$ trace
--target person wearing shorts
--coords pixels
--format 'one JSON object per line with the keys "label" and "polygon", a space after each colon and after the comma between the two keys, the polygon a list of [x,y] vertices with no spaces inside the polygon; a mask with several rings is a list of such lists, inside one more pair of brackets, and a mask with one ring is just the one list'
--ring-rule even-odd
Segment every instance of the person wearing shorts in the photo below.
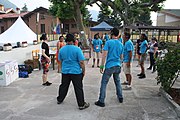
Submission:
{"label": "person wearing shorts", "polygon": [[140,54],[141,52],[140,61],[141,73],[136,76],[139,76],[140,79],[145,78],[146,78],[144,66],[144,61],[146,60],[146,56],[147,56],[146,52],[148,48],[148,44],[147,39],[148,39],[146,35],[147,34],[141,34],[141,40],[142,42],[140,46]]}
{"label": "person wearing shorts", "polygon": [[130,39],[130,33],[125,32],[123,36],[124,45],[123,60],[123,67],[126,78],[126,82],[125,80],[123,84],[122,82],[122,84],[126,85],[124,89],[125,90],[131,90],[132,77],[131,74],[131,67],[133,56],[134,50],[134,46],[131,40]]}
{"label": "person wearing shorts", "polygon": [[92,40],[93,54],[93,63],[92,67],[96,66],[95,65],[96,57],[97,59],[97,67],[99,67],[100,56],[100,52],[102,52],[102,47],[103,43],[101,39],[99,39],[99,35],[97,34],[96,34],[93,41]]}
{"label": "person wearing shorts", "polygon": [[42,46],[41,44],[42,51],[41,62],[43,70],[42,81],[43,79],[43,84],[41,84],[45,86],[49,86],[53,83],[50,83],[47,79],[48,72],[49,70],[49,66],[51,61],[49,51],[49,47],[47,41],[48,43],[47,38],[47,37],[45,33],[43,33],[40,39],[41,41],[42,39]]}

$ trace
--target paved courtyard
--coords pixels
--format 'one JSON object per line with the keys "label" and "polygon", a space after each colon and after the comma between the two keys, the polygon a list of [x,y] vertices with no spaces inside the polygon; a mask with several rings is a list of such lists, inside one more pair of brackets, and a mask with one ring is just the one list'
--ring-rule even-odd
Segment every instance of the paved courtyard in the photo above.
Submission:
{"label": "paved courtyard", "polygon": [[[115,92],[115,87],[112,78],[109,82],[107,89],[106,106],[103,108],[94,105],[94,103],[98,98],[101,76],[98,68],[91,68],[91,59],[86,66],[86,75],[84,79],[84,89],[85,97],[86,101],[90,103],[90,107],[84,110],[79,110],[77,105],[73,87],[71,84],[68,94],[65,100],[62,104],[58,105],[56,103],[56,99],[61,75],[55,70],[50,69],[49,75],[49,79],[53,84],[47,87],[42,86],[41,79],[42,71],[35,70],[30,74],[29,78],[20,78],[15,81],[6,87],[0,87],[0,120],[73,120],[136,120],[178,120],[177,115],[170,104],[168,103],[166,99],[159,94],[159,84],[158,86],[155,79],[156,73],[153,74],[149,71],[147,71],[147,79],[140,79],[135,75],[139,73],[140,68],[136,66],[136,60],[133,64],[133,71],[132,69],[133,77],[133,86],[132,90],[127,91],[123,90],[124,100],[122,104],[118,102]],[[121,76],[121,80],[123,81],[125,77],[122,71]]]}

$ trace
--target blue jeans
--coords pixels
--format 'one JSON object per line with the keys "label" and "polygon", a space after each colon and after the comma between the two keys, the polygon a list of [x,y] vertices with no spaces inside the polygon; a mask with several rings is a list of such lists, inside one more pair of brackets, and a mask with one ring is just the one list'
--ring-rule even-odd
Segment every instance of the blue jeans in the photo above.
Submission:
{"label": "blue jeans", "polygon": [[118,98],[119,100],[119,98],[123,98],[122,91],[121,82],[120,84],[120,79],[119,75],[121,71],[121,67],[119,66],[115,66],[110,68],[105,69],[105,70],[102,77],[100,90],[99,101],[103,103],[104,103],[104,102],[106,95],[106,87],[111,76],[112,74],[113,76],[114,81],[116,88],[116,94]]}

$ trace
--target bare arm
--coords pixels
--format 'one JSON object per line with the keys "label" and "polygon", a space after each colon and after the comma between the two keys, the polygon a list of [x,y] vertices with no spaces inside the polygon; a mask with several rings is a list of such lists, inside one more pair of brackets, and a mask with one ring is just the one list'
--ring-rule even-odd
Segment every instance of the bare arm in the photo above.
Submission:
{"label": "bare arm", "polygon": [[103,49],[102,58],[101,66],[103,66],[103,68],[100,67],[100,73],[103,73],[104,68],[103,70],[105,62],[105,61],[108,51],[104,51]]}
{"label": "bare arm", "polygon": [[84,61],[80,61],[80,66],[82,69],[83,76],[85,76],[85,66]]}

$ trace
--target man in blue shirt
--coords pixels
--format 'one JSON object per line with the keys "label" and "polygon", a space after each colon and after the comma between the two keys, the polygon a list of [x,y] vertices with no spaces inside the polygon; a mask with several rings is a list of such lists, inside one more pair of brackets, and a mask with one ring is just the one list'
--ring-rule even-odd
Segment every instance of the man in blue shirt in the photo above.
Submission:
{"label": "man in blue shirt", "polygon": [[141,73],[136,76],[139,76],[140,79],[145,78],[146,78],[144,66],[144,62],[146,59],[146,55],[147,57],[146,53],[148,46],[148,41],[147,43],[148,38],[147,38],[146,34],[142,33],[144,34],[141,34],[141,38],[140,53],[141,53],[140,60]]}
{"label": "man in blue shirt", "polygon": [[124,64],[123,65],[124,72],[126,77],[126,81],[123,83],[122,84],[126,85],[124,89],[127,90],[131,90],[131,82],[132,84],[131,80],[132,82],[131,69],[131,65],[133,57],[134,50],[134,46],[131,40],[130,39],[130,34],[126,32],[125,32],[123,36],[123,41],[125,42],[124,45],[123,61]]}
{"label": "man in blue shirt", "polygon": [[96,34],[93,41],[92,40],[93,54],[93,63],[92,67],[94,67],[96,59],[97,57],[97,67],[99,67],[100,56],[100,52],[102,52],[102,47],[103,43],[101,39],[99,39],[99,34]]}
{"label": "man in blue shirt", "polygon": [[80,110],[84,109],[90,106],[90,104],[85,102],[84,100],[84,96],[83,87],[82,81],[85,74],[85,66],[84,61],[85,59],[81,50],[81,49],[74,45],[75,39],[73,35],[71,34],[67,34],[66,39],[66,46],[62,47],[59,52],[58,58],[62,69],[62,79],[61,84],[59,87],[59,95],[57,98],[57,102],[58,104],[62,103],[65,98],[67,94],[70,83],[72,81],[74,88],[78,105]]}
{"label": "man in blue shirt", "polygon": [[[116,87],[116,91],[117,97],[120,103],[124,102],[123,101],[122,88],[121,89],[120,79],[119,75],[121,71],[121,57],[123,53],[123,46],[118,39],[119,31],[117,28],[113,28],[111,31],[111,33],[112,39],[107,41],[104,46],[103,51],[102,62],[100,68],[100,72],[103,73],[102,79],[101,82],[100,92],[99,96],[99,100],[95,102],[95,105],[102,107],[106,106],[105,105],[106,87],[109,80],[112,75],[113,75],[114,82]],[[106,59],[105,69],[104,71],[104,66],[105,60]]]}

